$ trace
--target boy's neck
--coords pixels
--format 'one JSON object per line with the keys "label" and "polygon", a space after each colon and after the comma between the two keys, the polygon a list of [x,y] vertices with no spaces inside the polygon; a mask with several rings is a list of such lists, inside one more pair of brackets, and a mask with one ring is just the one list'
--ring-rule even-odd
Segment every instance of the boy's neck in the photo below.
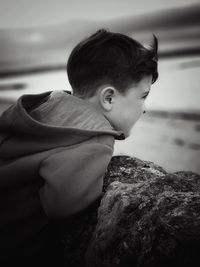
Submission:
{"label": "boy's neck", "polygon": [[74,96],[83,100],[88,104],[94,108],[99,112],[103,114],[104,115],[103,109],[101,108],[98,97],[99,96],[95,95],[91,97],[85,97],[77,95],[74,95]]}

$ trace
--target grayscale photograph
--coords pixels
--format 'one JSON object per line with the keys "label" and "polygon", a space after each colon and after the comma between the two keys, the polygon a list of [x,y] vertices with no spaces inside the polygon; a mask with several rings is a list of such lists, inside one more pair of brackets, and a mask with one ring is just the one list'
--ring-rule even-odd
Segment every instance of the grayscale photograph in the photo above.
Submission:
{"label": "grayscale photograph", "polygon": [[0,0],[0,241],[0,267],[51,267],[200,267],[200,56],[200,0],[100,0],[16,0]]}

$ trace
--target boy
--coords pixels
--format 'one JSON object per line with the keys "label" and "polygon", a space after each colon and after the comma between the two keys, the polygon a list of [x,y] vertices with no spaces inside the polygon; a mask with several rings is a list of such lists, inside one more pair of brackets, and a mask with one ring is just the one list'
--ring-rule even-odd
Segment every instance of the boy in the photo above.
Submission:
{"label": "boy", "polygon": [[150,90],[151,84],[157,80],[157,40],[154,36],[154,44],[152,49],[148,50],[139,43],[125,35],[99,30],[74,48],[68,60],[67,67],[68,78],[73,90],[73,95],[63,91],[48,92],[38,95],[25,95],[20,98],[17,103],[4,112],[0,119],[0,177],[1,199],[0,203],[1,225],[1,260],[9,261],[9,257],[15,257],[16,263],[28,265],[42,263],[47,264],[47,258],[51,264],[54,260],[50,257],[55,249],[51,244],[48,230],[50,219],[63,218],[71,216],[85,209],[92,203],[101,196],[104,175],[113,153],[114,139],[123,139],[128,136],[132,127],[144,111],[144,102]]}

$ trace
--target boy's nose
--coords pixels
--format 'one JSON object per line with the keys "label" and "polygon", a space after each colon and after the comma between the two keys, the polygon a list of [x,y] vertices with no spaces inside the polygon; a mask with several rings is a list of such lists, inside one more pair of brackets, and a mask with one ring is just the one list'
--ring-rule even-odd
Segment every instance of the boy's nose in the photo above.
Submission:
{"label": "boy's nose", "polygon": [[145,109],[143,112],[144,113],[146,113]]}

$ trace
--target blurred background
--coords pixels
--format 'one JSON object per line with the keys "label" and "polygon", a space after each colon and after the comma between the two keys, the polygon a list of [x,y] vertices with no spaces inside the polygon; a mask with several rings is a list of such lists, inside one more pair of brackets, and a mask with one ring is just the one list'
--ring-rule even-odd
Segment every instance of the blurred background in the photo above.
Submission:
{"label": "blurred background", "polygon": [[152,40],[152,32],[159,38],[159,80],[154,84],[146,102],[147,113],[143,115],[133,128],[131,136],[124,141],[117,141],[115,147],[115,154],[125,154],[138,157],[145,160],[153,161],[169,171],[176,171],[185,170],[200,173],[200,1],[196,0],[123,0],[78,0],[17,0],[0,0],[0,114],[23,94],[35,94],[51,90],[70,90],[65,67],[71,49],[82,39],[88,36],[100,28],[106,28],[112,31],[117,31],[128,35],[148,46]]}

